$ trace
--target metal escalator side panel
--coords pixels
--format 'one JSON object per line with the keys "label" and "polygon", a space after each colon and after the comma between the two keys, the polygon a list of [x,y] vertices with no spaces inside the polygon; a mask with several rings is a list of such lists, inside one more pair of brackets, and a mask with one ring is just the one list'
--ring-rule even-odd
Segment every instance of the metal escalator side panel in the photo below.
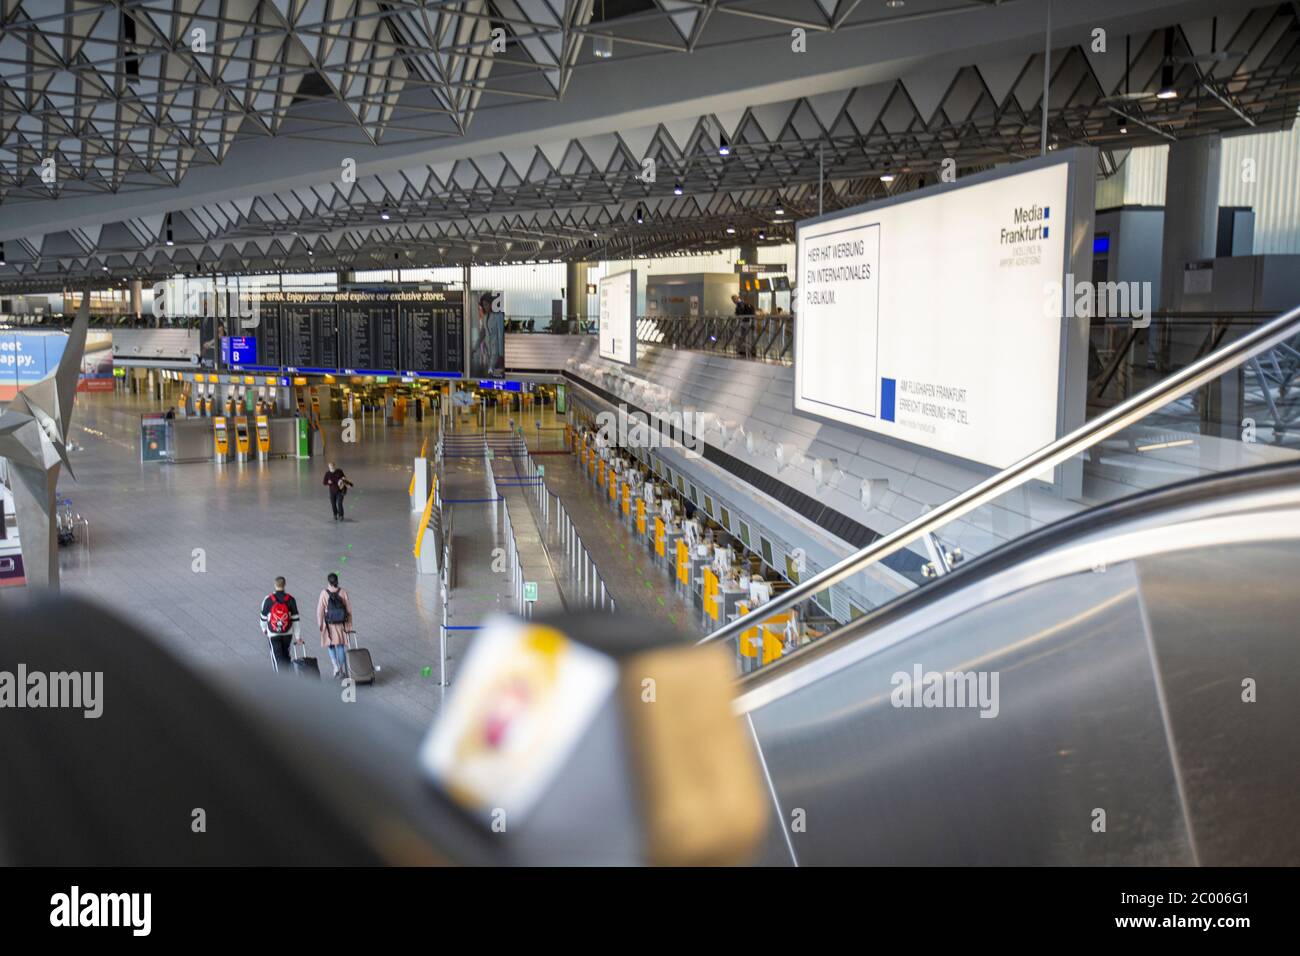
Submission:
{"label": "metal escalator side panel", "polygon": [[[1188,864],[1192,856],[1158,702],[1133,567],[1126,563],[1090,578],[1071,576],[1016,592],[862,658],[801,693],[784,696],[749,714],[788,824],[794,811],[802,811],[806,825],[789,836],[800,865],[865,864],[899,865]],[[908,686],[918,667],[921,673],[976,675],[992,693],[967,695],[964,706],[927,706]]]}
{"label": "metal escalator side panel", "polygon": [[1300,548],[1295,542],[1263,541],[1151,557],[1138,562],[1141,589],[1166,709],[1169,737],[1180,777],[1199,862],[1203,865],[1295,865],[1300,858],[1300,737],[1296,732],[1300,710],[1300,604],[1294,579],[1300,564]]}

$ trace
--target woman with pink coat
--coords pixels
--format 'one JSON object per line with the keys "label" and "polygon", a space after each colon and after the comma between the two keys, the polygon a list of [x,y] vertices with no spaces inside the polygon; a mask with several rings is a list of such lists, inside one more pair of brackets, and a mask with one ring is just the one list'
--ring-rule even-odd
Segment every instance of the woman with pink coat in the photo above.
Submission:
{"label": "woman with pink coat", "polygon": [[321,634],[322,647],[326,648],[334,667],[333,674],[335,678],[348,676],[347,663],[347,633],[352,630],[353,618],[350,600],[346,591],[340,587],[337,574],[331,573],[327,577],[328,585],[319,595],[316,617]]}

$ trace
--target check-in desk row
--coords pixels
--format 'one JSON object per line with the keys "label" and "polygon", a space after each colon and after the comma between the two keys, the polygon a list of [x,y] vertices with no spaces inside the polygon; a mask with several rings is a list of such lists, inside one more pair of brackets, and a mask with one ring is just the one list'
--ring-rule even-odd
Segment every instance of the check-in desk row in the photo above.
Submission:
{"label": "check-in desk row", "polygon": [[[650,480],[651,501],[647,501],[645,476],[610,450],[602,451],[576,431],[566,437],[589,479],[614,506],[634,537],[646,546],[658,564],[671,576],[679,593],[690,600],[700,610],[703,629],[708,632],[734,620],[765,600],[763,593],[755,597],[750,588],[731,583],[714,569],[713,548],[699,545],[693,550],[688,543],[685,524],[675,512],[668,519],[655,507],[668,497],[671,512],[677,505],[667,484]],[[738,664],[742,673],[752,670],[780,657],[791,643],[790,622],[797,619],[795,612],[785,612],[769,618],[741,634],[738,644]],[[751,556],[743,554],[736,559],[756,577],[759,591],[767,591],[771,585],[757,577],[758,569],[749,567]],[[796,643],[806,642],[801,635]]]}
{"label": "check-in desk row", "polygon": [[238,461],[265,460],[274,457],[299,457],[299,419],[288,417],[276,418],[260,415],[248,416],[173,419],[169,421],[171,461],[178,462],[214,461],[221,464],[233,458]]}

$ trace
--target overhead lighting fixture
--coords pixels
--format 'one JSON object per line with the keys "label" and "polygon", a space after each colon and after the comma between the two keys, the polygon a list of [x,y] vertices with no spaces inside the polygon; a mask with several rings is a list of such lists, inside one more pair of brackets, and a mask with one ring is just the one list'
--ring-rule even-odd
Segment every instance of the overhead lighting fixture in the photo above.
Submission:
{"label": "overhead lighting fixture", "polygon": [[905,4],[905,0],[886,0],[885,4],[886,8],[895,9],[902,8]]}
{"label": "overhead lighting fixture", "polygon": [[1175,38],[1175,28],[1166,28],[1164,38],[1163,58],[1161,72],[1160,87],[1156,94],[1157,99],[1167,100],[1175,98],[1179,95],[1174,87],[1174,73],[1173,54]]}
{"label": "overhead lighting fixture", "polygon": [[170,247],[174,245],[174,241],[172,225],[172,217],[170,213],[166,214],[165,227],[165,244]]}
{"label": "overhead lighting fixture", "polygon": [[634,217],[635,215],[635,221],[639,224],[643,224],[644,220],[644,211],[642,206],[638,204],[635,210]]}
{"label": "overhead lighting fixture", "polygon": [[724,156],[730,155],[731,150],[725,133],[719,132],[719,142],[718,151],[719,155]]}
{"label": "overhead lighting fixture", "polygon": [[0,266],[6,265],[6,261],[4,243],[0,241]]}
{"label": "overhead lighting fixture", "polygon": [[380,216],[381,220],[387,221],[391,219],[390,214],[386,207],[381,209]]}
{"label": "overhead lighting fixture", "polygon": [[760,230],[758,233],[758,239],[762,240],[766,239],[766,234],[764,230]]}
{"label": "overhead lighting fixture", "polygon": [[780,217],[784,215],[785,211],[782,204],[778,203],[774,211],[774,216]]}
{"label": "overhead lighting fixture", "polygon": [[683,188],[680,182],[675,184],[673,191],[675,195],[679,196],[683,195]]}
{"label": "overhead lighting fixture", "polygon": [[880,174],[880,181],[884,183],[889,183],[893,182],[895,178],[894,174],[887,172]]}
{"label": "overhead lighting fixture", "polygon": [[731,225],[727,225],[726,230],[727,234],[734,234],[736,231],[735,227]]}
{"label": "overhead lighting fixture", "polygon": [[598,58],[607,59],[612,58],[614,50],[614,37],[607,35],[593,35],[592,49],[593,55]]}

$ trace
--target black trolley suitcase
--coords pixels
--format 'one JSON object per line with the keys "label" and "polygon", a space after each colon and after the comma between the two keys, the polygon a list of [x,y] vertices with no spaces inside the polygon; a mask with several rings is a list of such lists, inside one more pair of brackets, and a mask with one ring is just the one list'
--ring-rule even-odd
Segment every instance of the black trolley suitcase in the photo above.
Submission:
{"label": "black trolley suitcase", "polygon": [[348,643],[346,651],[346,658],[348,674],[355,683],[373,683],[375,679],[375,667],[369,650],[358,646],[358,642],[355,630],[348,632]]}
{"label": "black trolley suitcase", "polygon": [[[306,656],[306,648],[304,642],[294,642],[290,648],[290,661],[292,673],[298,676],[320,680],[320,674],[317,658]],[[302,648],[302,657],[296,656],[293,649],[295,645]]]}

